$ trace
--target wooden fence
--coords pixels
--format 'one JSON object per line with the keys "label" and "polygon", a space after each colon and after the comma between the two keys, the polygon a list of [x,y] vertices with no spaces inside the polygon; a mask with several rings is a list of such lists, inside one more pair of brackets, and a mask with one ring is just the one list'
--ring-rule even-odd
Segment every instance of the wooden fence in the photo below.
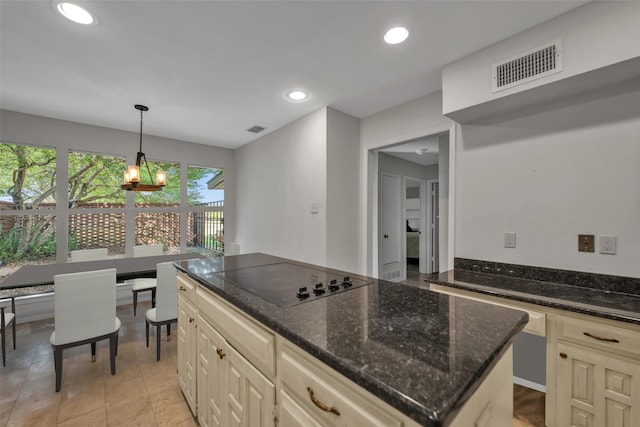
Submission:
{"label": "wooden fence", "polygon": [[[68,216],[69,250],[100,248],[108,248],[110,254],[124,254],[126,234],[125,217],[123,213],[75,213]],[[135,244],[162,244],[166,247],[180,247],[180,212],[136,212],[135,217]],[[224,234],[223,201],[210,203],[205,203],[200,206],[216,207],[221,209],[211,212],[189,212],[187,220],[187,247],[198,247],[215,251],[224,251]],[[0,228],[3,233],[7,232],[15,225],[21,216],[0,216]],[[141,207],[166,207],[166,205],[146,205]],[[0,209],[9,209],[1,205]],[[121,205],[109,207],[124,207]]]}

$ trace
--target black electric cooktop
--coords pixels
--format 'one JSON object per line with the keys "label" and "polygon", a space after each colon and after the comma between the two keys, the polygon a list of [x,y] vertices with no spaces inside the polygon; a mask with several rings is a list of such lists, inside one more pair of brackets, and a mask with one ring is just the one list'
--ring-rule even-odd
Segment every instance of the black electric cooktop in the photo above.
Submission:
{"label": "black electric cooktop", "polygon": [[310,267],[302,266],[286,262],[272,264],[225,271],[216,274],[223,277],[225,284],[229,283],[276,305],[286,307],[295,305],[344,292],[359,287],[372,283],[360,279],[352,278],[345,274]]}

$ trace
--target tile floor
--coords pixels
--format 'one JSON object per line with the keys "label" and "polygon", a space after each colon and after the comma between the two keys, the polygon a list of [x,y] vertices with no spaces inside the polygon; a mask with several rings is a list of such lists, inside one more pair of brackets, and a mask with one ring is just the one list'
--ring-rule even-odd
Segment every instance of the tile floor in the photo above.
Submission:
{"label": "tile floor", "polygon": [[175,324],[172,330],[172,340],[167,343],[165,327],[163,333],[161,361],[157,362],[155,356],[155,337],[152,330],[149,349],[145,346],[144,317],[145,310],[151,306],[147,302],[138,305],[138,317],[133,317],[131,305],[117,307],[117,315],[122,322],[115,376],[110,375],[108,352],[108,340],[98,343],[97,361],[92,364],[89,345],[64,350],[63,382],[61,391],[56,394],[52,350],[48,341],[53,328],[53,319],[17,325],[17,350],[7,349],[7,366],[0,369],[0,426],[59,426],[197,426],[183,398],[177,382],[177,362]]}
{"label": "tile floor", "polygon": [[[0,427],[65,426],[197,426],[182,396],[176,377],[177,361],[175,324],[172,330],[172,341],[166,342],[166,329],[163,328],[161,362],[155,361],[155,336],[152,329],[149,348],[145,347],[144,313],[151,303],[139,303],[138,317],[133,317],[131,305],[117,307],[117,315],[122,322],[115,376],[110,376],[108,354],[108,341],[99,342],[96,363],[91,363],[89,345],[65,350],[62,390],[56,394],[52,352],[48,339],[53,329],[53,319],[33,322],[17,325],[17,350],[7,349],[7,366],[0,369]],[[523,388],[515,390],[514,427],[544,427],[544,394]]]}

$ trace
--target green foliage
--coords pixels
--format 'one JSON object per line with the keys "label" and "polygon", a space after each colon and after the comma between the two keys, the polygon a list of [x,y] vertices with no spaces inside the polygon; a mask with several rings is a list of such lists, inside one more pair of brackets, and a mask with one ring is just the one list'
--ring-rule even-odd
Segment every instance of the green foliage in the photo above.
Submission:
{"label": "green foliage", "polygon": [[55,149],[31,146],[26,146],[11,144],[0,144],[0,193],[0,197],[5,198],[10,197],[16,209],[23,209],[37,206],[43,203],[55,203],[56,155]]}
{"label": "green foliage", "polygon": [[125,159],[118,157],[98,154],[79,152],[70,152],[68,157],[69,165],[69,176],[68,191],[70,206],[102,204],[125,204],[125,192],[120,189],[123,173],[126,167]]}
{"label": "green foliage", "polygon": [[9,262],[19,260],[37,260],[56,256],[56,243],[55,234],[46,235],[42,234],[43,237],[30,240],[26,246],[22,247],[23,236],[25,235],[23,228],[16,224],[8,232],[0,234],[0,259],[4,262]]}

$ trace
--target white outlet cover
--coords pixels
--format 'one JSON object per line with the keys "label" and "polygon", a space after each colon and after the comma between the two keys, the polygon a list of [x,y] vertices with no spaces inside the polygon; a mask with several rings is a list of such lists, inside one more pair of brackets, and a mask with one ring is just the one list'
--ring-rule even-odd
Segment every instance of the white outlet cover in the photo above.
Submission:
{"label": "white outlet cover", "polygon": [[617,236],[599,236],[599,240],[598,244],[599,248],[599,254],[606,254],[615,255],[617,251]]}
{"label": "white outlet cover", "polygon": [[507,248],[516,248],[516,233],[514,232],[507,232],[505,233],[504,234],[504,247]]}

